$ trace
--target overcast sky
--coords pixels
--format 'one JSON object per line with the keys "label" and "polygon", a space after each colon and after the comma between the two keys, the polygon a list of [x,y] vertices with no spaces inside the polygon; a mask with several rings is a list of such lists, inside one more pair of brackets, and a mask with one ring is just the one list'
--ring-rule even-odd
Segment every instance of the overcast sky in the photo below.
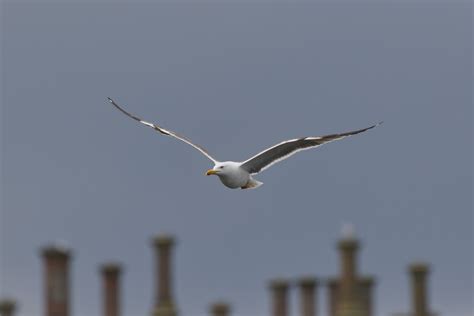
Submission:
{"label": "overcast sky", "polygon": [[[407,264],[418,259],[434,265],[430,280],[430,305],[444,316],[467,316],[472,314],[473,281],[472,21],[471,3],[454,1],[381,1],[355,1],[236,3],[121,3],[2,3],[2,116],[1,295],[17,298],[21,305],[19,316],[36,316],[42,312],[40,247],[54,240],[65,240],[73,249],[73,316],[100,315],[98,264],[114,259],[124,263],[124,316],[149,315],[152,305],[152,255],[149,238],[158,233],[171,232],[179,239],[175,255],[175,293],[182,316],[205,316],[209,302],[220,298],[232,302],[237,316],[269,316],[267,281],[275,276],[293,278],[303,275],[332,276],[338,272],[338,258],[335,246],[343,223],[353,223],[364,246],[360,256],[360,272],[376,276],[376,316],[410,310]],[[214,177],[204,177],[210,162],[192,148],[143,127],[119,113],[105,101],[109,95],[132,112],[188,136],[222,160],[242,160],[284,139],[360,129],[380,120],[386,122],[375,130],[299,154],[256,177],[265,184],[257,190],[228,190]],[[319,299],[324,309],[325,293],[321,290]]]}

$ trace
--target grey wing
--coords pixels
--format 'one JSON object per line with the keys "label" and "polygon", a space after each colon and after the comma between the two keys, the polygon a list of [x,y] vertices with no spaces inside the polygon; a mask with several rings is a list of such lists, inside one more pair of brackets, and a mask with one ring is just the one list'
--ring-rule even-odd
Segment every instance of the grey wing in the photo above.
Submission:
{"label": "grey wing", "polygon": [[152,128],[160,133],[164,135],[173,137],[182,141],[190,145],[199,151],[212,161],[214,163],[219,162],[211,156],[204,148],[196,144],[192,143],[189,139],[174,132],[163,128],[157,125],[143,120],[131,114],[118,105],[114,100],[109,97],[108,100],[110,103],[120,111],[129,117],[147,126]]}
{"label": "grey wing", "polygon": [[353,131],[316,137],[307,137],[296,139],[288,140],[275,145],[261,152],[245,161],[241,165],[242,168],[252,174],[260,172],[268,168],[276,163],[286,159],[298,152],[304,150],[318,147],[319,146],[332,141],[337,140],[364,132],[381,124],[383,122],[380,122],[369,127]]}

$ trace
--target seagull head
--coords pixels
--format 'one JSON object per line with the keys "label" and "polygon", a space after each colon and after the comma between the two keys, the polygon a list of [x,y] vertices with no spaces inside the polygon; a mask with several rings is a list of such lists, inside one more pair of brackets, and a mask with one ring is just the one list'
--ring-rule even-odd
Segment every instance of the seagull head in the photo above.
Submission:
{"label": "seagull head", "polygon": [[237,163],[228,161],[229,162],[220,162],[216,163],[214,167],[206,172],[206,176],[213,175],[223,176],[231,174],[234,170],[236,166],[236,164]]}
{"label": "seagull head", "polygon": [[213,168],[208,170],[206,173],[207,176],[214,175],[221,175],[225,174],[228,168],[226,165],[226,163],[217,163]]}

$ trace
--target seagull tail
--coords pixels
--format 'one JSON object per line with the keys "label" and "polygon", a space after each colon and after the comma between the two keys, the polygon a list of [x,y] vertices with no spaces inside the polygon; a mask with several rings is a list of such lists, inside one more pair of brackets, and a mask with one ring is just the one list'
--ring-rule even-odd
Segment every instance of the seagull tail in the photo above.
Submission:
{"label": "seagull tail", "polygon": [[255,189],[264,184],[263,183],[263,182],[258,181],[254,179],[251,177],[245,186],[241,187],[241,189]]}

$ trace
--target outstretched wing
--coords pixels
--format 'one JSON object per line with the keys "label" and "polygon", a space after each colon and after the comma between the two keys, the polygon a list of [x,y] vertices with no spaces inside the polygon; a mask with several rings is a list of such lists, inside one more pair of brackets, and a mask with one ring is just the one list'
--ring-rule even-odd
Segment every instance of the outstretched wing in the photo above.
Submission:
{"label": "outstretched wing", "polygon": [[147,126],[152,128],[162,134],[173,137],[182,141],[190,145],[199,151],[212,161],[215,165],[218,161],[211,156],[205,149],[200,146],[193,143],[187,138],[169,130],[167,130],[157,125],[143,120],[129,113],[117,104],[114,100],[109,97],[108,100],[110,103],[123,113],[133,119]]}
{"label": "outstretched wing", "polygon": [[317,147],[326,143],[364,132],[381,124],[381,122],[366,128],[348,132],[337,134],[333,134],[316,137],[307,137],[296,139],[288,140],[275,145],[261,152],[242,163],[241,167],[252,174],[258,173],[281,161],[286,159],[300,151]]}

